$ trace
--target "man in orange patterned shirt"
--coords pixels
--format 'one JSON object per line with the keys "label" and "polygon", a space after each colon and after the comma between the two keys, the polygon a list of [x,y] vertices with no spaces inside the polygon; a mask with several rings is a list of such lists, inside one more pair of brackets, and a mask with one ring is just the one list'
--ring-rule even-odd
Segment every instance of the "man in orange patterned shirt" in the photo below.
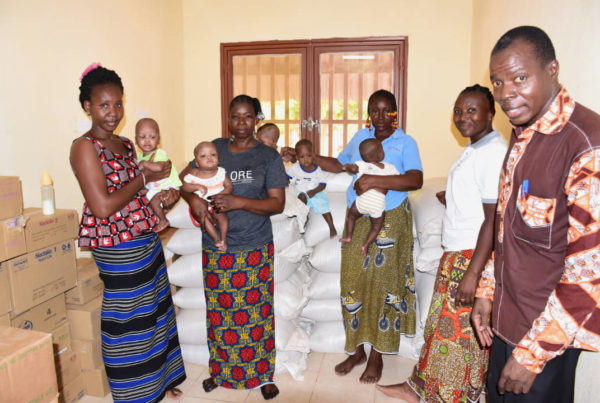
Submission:
{"label": "man in orange patterned shirt", "polygon": [[514,127],[501,175],[496,218],[497,234],[494,259],[490,261],[482,274],[472,315],[473,323],[482,345],[492,347],[488,377],[488,402],[573,402],[575,369],[581,349],[599,351],[600,345],[600,116],[574,101],[558,80],[559,68],[551,41],[544,31],[536,27],[524,26],[511,29],[499,39],[491,53],[490,73],[494,96]]}

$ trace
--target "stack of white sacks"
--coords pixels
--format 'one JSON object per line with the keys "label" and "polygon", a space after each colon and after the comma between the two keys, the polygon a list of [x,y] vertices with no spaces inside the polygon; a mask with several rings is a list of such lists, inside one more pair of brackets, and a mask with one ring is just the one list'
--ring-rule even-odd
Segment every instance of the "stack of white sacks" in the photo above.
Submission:
{"label": "stack of white sacks", "polygon": [[[275,255],[274,271],[276,346],[277,351],[276,374],[287,370],[295,379],[302,380],[302,372],[306,367],[306,359],[309,352],[309,336],[310,326],[304,321],[299,319],[299,315],[306,302],[307,289],[310,279],[306,270],[302,264],[303,257],[310,255],[311,250],[307,248],[301,235],[309,208],[289,194],[284,213],[271,217],[273,227]],[[177,315],[178,332],[184,361],[204,365],[208,364],[209,355],[207,346],[206,315],[206,305],[203,286],[202,263],[202,231],[192,224],[188,211],[188,205],[181,200],[167,215],[171,225],[178,229],[165,246],[167,260],[174,254],[181,255],[168,266],[168,275],[171,284],[181,288],[173,295],[174,304],[179,308]]]}
{"label": "stack of white sacks", "polygon": [[[338,238],[330,239],[328,228],[323,218],[311,211],[304,236],[306,245],[313,248],[309,261],[312,271],[307,303],[301,316],[315,322],[310,339],[311,351],[344,353],[345,337],[340,300],[341,245]],[[401,337],[399,351],[401,355],[416,359],[423,343],[423,330],[432,293],[439,260],[442,254],[441,241],[441,225],[444,207],[435,197],[436,192],[445,189],[445,178],[426,180],[422,190],[408,193],[415,223],[413,234],[415,238],[414,254],[415,266],[415,277],[417,297],[417,334],[413,337]],[[328,174],[326,191],[330,201],[333,219],[338,235],[342,234],[345,219],[346,205],[346,190],[351,182],[350,174]]]}
{"label": "stack of white sacks", "polygon": [[[330,240],[328,227],[322,216],[311,211],[297,199],[294,188],[286,189],[286,206],[283,213],[272,217],[275,252],[274,276],[276,339],[277,358],[276,373],[287,371],[297,380],[301,380],[309,351],[339,353],[344,351],[345,338],[340,301],[341,246],[339,239],[343,231],[346,208],[346,190],[352,179],[349,174],[328,174],[326,191],[330,200],[332,217],[339,236]],[[178,307],[177,320],[179,336],[184,361],[205,365],[209,362],[206,335],[206,305],[204,297],[202,269],[202,233],[190,220],[187,203],[181,201],[167,214],[172,227],[179,228],[165,246],[166,259],[179,255],[167,268],[171,284],[180,287],[173,297],[174,304]],[[426,180],[422,190],[408,193],[415,223],[412,233],[415,237],[414,252],[418,318],[416,337],[401,337],[400,354],[416,359],[423,341],[422,333],[433,289],[438,263],[441,256],[441,222],[444,208],[435,197],[436,192],[445,188],[445,178]]]}

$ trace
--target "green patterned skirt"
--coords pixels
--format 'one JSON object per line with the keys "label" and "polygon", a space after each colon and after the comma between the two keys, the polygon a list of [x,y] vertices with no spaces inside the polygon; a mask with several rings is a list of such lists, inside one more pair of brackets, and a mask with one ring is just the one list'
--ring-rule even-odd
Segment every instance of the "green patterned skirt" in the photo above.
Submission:
{"label": "green patterned skirt", "polygon": [[398,353],[400,334],[414,335],[415,331],[415,288],[412,253],[413,238],[412,233],[412,217],[407,199],[399,207],[386,212],[385,221],[375,242],[371,245],[367,257],[361,256],[361,246],[364,242],[370,229],[370,217],[363,216],[356,221],[352,242],[342,244],[341,279],[341,300],[346,337],[345,352],[352,355],[360,344],[368,343],[380,353]]}

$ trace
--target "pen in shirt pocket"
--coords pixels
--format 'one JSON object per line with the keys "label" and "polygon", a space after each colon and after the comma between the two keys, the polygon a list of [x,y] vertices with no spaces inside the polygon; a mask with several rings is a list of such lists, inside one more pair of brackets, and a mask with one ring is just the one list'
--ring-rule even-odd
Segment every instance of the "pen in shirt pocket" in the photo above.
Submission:
{"label": "pen in shirt pocket", "polygon": [[528,194],[529,190],[529,180],[527,179],[525,179],[522,184],[521,191],[521,198],[523,198]]}

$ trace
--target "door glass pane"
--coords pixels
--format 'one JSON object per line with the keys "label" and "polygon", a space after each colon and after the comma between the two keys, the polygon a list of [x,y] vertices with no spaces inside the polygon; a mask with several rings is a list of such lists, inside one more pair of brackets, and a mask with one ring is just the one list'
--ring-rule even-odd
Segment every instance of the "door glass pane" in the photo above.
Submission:
{"label": "door glass pane", "polygon": [[358,129],[364,127],[367,117],[367,104],[369,96],[377,90],[382,89],[393,91],[394,51],[378,51],[376,52],[353,52],[323,53],[319,55],[320,93],[318,97],[319,104],[316,109],[321,112],[320,119],[321,124],[320,137],[321,153],[324,155],[337,156]]}
{"label": "door glass pane", "polygon": [[233,95],[246,94],[260,100],[265,118],[260,124],[270,122],[274,123],[279,127],[281,135],[277,146],[292,146],[300,139],[301,71],[301,54],[262,54],[256,55],[233,56],[232,60],[233,72]]}

